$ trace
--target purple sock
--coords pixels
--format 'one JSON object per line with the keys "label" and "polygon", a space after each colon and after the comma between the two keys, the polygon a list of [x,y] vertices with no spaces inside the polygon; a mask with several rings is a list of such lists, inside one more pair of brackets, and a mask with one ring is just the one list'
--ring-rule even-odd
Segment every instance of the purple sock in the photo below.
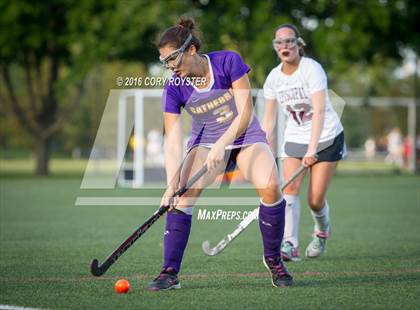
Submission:
{"label": "purple sock", "polygon": [[190,232],[192,219],[192,215],[187,215],[181,211],[174,209],[176,210],[167,213],[166,221],[166,225],[164,235],[164,261],[163,268],[165,269],[171,267],[175,269],[177,273],[179,272],[183,256],[188,240]]}
{"label": "purple sock", "polygon": [[263,240],[264,254],[265,258],[266,257],[280,256],[280,248],[283,237],[284,232],[285,216],[285,211],[286,201],[283,199],[274,206],[269,207],[265,206],[261,203],[259,209],[259,225]]}

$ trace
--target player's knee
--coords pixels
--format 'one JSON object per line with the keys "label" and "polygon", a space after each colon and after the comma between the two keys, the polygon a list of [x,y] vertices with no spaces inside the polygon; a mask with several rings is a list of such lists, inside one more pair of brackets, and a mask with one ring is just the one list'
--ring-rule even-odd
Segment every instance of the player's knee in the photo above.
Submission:
{"label": "player's knee", "polygon": [[264,202],[270,204],[277,202],[280,199],[281,195],[279,188],[279,184],[275,182],[274,182],[268,185],[263,192],[263,197],[261,197]]}
{"label": "player's knee", "polygon": [[308,199],[308,204],[312,210],[318,211],[322,209],[325,203],[325,200],[323,196],[309,196]]}
{"label": "player's knee", "polygon": [[302,182],[301,180],[296,180],[287,185],[286,187],[283,191],[283,193],[290,195],[299,195],[300,189]]}
{"label": "player's knee", "polygon": [[300,188],[301,187],[297,184],[292,183],[284,189],[283,193],[285,194],[292,195],[299,195]]}
{"label": "player's knee", "polygon": [[195,202],[200,195],[202,191],[202,189],[198,188],[190,188],[187,192],[180,197],[179,198],[177,205],[181,207],[191,206],[195,204]]}

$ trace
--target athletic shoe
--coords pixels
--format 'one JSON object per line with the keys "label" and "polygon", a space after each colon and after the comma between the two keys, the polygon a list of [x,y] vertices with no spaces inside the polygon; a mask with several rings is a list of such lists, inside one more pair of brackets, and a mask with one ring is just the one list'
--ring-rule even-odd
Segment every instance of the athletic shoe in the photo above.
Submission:
{"label": "athletic shoe", "polygon": [[285,241],[287,242],[282,243],[281,250],[281,256],[284,262],[285,261],[291,261],[296,262],[301,260],[299,248],[298,247],[294,247],[292,243],[289,241]]}
{"label": "athletic shoe", "polygon": [[282,260],[280,256],[276,256],[278,257],[263,257],[263,262],[265,267],[266,267],[269,272],[271,276],[272,284],[275,287],[282,287],[291,286],[293,283],[293,278],[288,271]]}
{"label": "athletic shoe", "polygon": [[318,232],[313,234],[313,239],[310,243],[306,249],[305,253],[306,257],[311,258],[316,258],[320,256],[325,252],[326,248],[326,243],[327,239],[329,236],[329,232]]}
{"label": "athletic shoe", "polygon": [[178,279],[175,269],[169,267],[161,271],[158,277],[157,277],[153,280],[154,281],[149,283],[148,289],[151,291],[169,290],[172,289],[180,289],[181,285]]}

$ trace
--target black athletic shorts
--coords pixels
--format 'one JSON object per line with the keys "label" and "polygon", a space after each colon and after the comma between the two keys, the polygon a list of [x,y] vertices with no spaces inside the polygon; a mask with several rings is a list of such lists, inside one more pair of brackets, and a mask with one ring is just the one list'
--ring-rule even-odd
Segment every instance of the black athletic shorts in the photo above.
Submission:
{"label": "black athletic shorts", "polygon": [[[318,158],[318,162],[332,162],[342,160],[346,152],[345,148],[344,135],[344,130],[341,133],[331,140],[319,143],[317,150]],[[289,157],[297,158],[302,159],[306,153],[308,145],[306,144],[301,144],[290,142],[286,142],[284,146],[284,153]]]}
{"label": "black athletic shorts", "polygon": [[227,162],[225,170],[225,173],[233,171],[237,169],[237,157],[242,148],[233,148],[235,149],[227,150],[226,152],[226,156],[225,161]]}

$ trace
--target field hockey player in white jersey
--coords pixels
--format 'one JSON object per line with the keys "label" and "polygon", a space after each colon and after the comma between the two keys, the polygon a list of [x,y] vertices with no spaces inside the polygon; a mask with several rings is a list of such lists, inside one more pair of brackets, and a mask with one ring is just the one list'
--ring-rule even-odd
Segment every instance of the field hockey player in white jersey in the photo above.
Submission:
{"label": "field hockey player in white jersey", "polygon": [[[283,142],[281,146],[281,157],[283,164],[284,179],[288,179],[301,165],[307,166],[310,173],[308,193],[308,203],[314,222],[314,228],[313,239],[307,247],[305,253],[308,258],[317,258],[324,253],[331,229],[329,205],[326,199],[326,195],[329,184],[334,174],[339,160],[343,158],[345,148],[343,127],[330,102],[328,95],[327,76],[321,65],[313,59],[304,56],[303,50],[305,43],[300,36],[297,28],[290,24],[283,24],[276,29],[273,47],[281,62],[278,66],[271,70],[264,84],[265,112],[262,126],[271,141],[276,123],[277,110],[279,105],[287,115],[287,119]],[[287,201],[285,231],[281,252],[284,260],[299,261],[300,257],[298,237],[298,231],[300,216],[300,206],[299,193],[305,174],[304,173],[288,186],[284,191],[284,196]]]}

